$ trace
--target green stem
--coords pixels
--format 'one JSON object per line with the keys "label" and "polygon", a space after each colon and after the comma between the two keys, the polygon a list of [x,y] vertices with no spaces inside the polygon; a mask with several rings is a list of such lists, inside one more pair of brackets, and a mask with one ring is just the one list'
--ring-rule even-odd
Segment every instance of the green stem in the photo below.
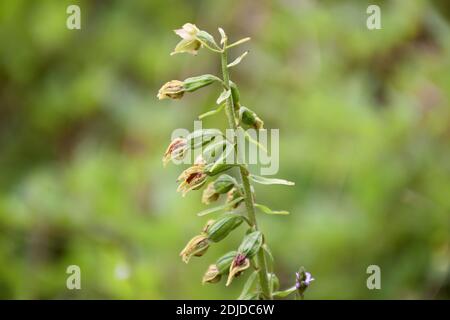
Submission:
{"label": "green stem", "polygon": [[[247,210],[248,218],[251,223],[254,230],[258,230],[258,228],[255,211],[248,174],[247,170],[241,166],[239,169],[244,191],[244,195],[245,205]],[[260,285],[263,295],[268,299],[272,299],[272,296],[267,275],[267,265],[263,247],[261,247],[256,256],[256,262],[260,271],[258,272]],[[226,90],[230,90],[230,82],[227,61],[226,43],[223,44],[224,49],[221,54],[221,63],[223,76],[223,80]],[[229,127],[234,130],[237,130],[237,125],[235,120],[234,103],[231,95],[227,100],[226,111]],[[234,148],[238,148],[236,144]],[[237,157],[237,150],[235,150],[236,154]]]}

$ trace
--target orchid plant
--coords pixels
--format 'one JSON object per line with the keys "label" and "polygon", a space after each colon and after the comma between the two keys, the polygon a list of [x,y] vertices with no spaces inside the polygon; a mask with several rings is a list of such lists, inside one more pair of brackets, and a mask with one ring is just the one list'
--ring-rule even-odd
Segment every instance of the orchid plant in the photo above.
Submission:
{"label": "orchid plant", "polygon": [[[202,197],[202,202],[207,205],[217,202],[222,195],[226,197],[224,205],[201,211],[199,216],[221,212],[224,213],[215,219],[207,221],[201,232],[190,240],[180,254],[183,262],[188,263],[192,257],[202,257],[211,245],[224,239],[241,224],[247,225],[247,230],[239,247],[225,254],[210,265],[203,277],[203,283],[218,283],[222,277],[226,278],[226,286],[230,285],[235,278],[253,269],[246,282],[238,299],[263,299],[284,298],[292,294],[299,298],[303,298],[304,292],[313,280],[312,276],[302,268],[295,274],[295,285],[285,290],[279,290],[279,281],[273,270],[273,257],[265,238],[257,223],[256,208],[267,214],[289,214],[285,211],[274,211],[266,206],[256,203],[254,191],[251,182],[267,185],[274,184],[293,185],[294,183],[281,179],[272,179],[251,174],[247,164],[237,161],[231,163],[224,161],[225,150],[229,150],[239,160],[241,151],[235,137],[231,141],[227,138],[217,141],[217,136],[225,137],[218,129],[204,129],[192,133],[186,137],[178,137],[171,141],[163,157],[164,166],[171,161],[183,159],[190,149],[205,148],[191,166],[182,172],[178,179],[179,185],[178,189],[184,197],[190,190],[198,190],[205,186]],[[222,28],[218,28],[221,38],[219,45],[213,36],[190,23],[186,23],[182,28],[174,31],[182,38],[171,54],[186,53],[195,55],[202,47],[220,56],[222,73],[221,77],[208,74],[189,78],[182,81],[173,79],[162,86],[157,95],[158,99],[181,99],[185,93],[192,92],[216,82],[223,89],[217,100],[218,107],[198,117],[201,119],[217,114],[225,110],[229,129],[236,132],[251,128],[258,130],[263,128],[264,122],[254,111],[242,105],[241,98],[237,85],[230,80],[229,69],[239,64],[249,52],[244,52],[232,62],[228,63],[228,50],[250,40],[245,38],[229,44],[227,35]],[[265,148],[247,134],[248,142],[256,144],[260,148]]]}

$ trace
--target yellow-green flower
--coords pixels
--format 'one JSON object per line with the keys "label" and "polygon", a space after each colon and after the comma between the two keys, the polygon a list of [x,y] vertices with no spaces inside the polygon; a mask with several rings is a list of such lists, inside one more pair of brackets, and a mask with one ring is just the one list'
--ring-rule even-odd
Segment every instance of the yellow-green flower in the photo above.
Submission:
{"label": "yellow-green flower", "polygon": [[201,256],[206,252],[209,246],[209,242],[208,238],[205,234],[201,234],[196,236],[190,240],[183,250],[181,251],[180,256],[182,257],[182,261],[186,263],[188,263],[191,257],[194,256],[200,257]]}
{"label": "yellow-green flower", "polygon": [[188,53],[196,55],[201,46],[201,42],[197,39],[197,35],[200,30],[193,24],[189,23],[185,23],[181,29],[174,30],[175,33],[183,39],[176,45],[174,51],[170,54],[173,55],[179,53]]}

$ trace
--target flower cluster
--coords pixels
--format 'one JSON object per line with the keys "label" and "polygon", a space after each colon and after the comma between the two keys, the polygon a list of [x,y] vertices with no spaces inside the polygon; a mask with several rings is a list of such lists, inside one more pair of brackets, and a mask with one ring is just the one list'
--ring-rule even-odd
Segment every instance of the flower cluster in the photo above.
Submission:
{"label": "flower cluster", "polygon": [[[256,209],[269,214],[287,214],[287,211],[274,211],[264,205],[255,203],[254,189],[250,181],[266,185],[273,184],[293,185],[294,183],[281,179],[270,179],[250,174],[247,165],[238,163],[224,163],[224,144],[231,145],[231,149],[235,156],[239,153],[237,141],[214,142],[217,135],[225,137],[219,130],[214,129],[198,130],[186,137],[178,137],[171,141],[164,154],[163,159],[164,166],[172,161],[184,159],[190,150],[205,146],[204,150],[191,166],[183,171],[177,179],[179,192],[184,196],[191,191],[204,188],[201,200],[203,204],[208,205],[219,201],[223,196],[223,204],[200,212],[198,216],[223,212],[221,216],[208,220],[202,230],[189,241],[180,253],[183,262],[188,263],[192,257],[201,257],[205,255],[210,246],[223,240],[233,231],[243,224],[247,230],[238,248],[223,255],[207,268],[202,280],[203,283],[218,283],[225,276],[227,287],[240,275],[252,269],[239,299],[269,299],[286,296],[296,291],[302,295],[313,279],[309,273],[297,273],[295,286],[284,291],[278,291],[279,281],[273,272],[268,273],[268,268],[272,269],[273,258],[264,236],[257,224]],[[171,54],[186,53],[196,55],[203,48],[221,55],[222,77],[207,74],[188,78],[184,80],[171,80],[162,86],[157,95],[158,99],[181,99],[186,94],[213,84],[218,84],[222,90],[216,101],[218,107],[200,116],[200,119],[218,114],[225,109],[230,130],[262,129],[265,123],[255,112],[242,104],[239,90],[236,84],[230,80],[229,69],[239,64],[247,54],[246,51],[229,64],[227,60],[228,50],[248,41],[251,38],[245,38],[229,44],[227,34],[219,27],[221,38],[219,46],[213,36],[191,23],[187,23],[174,32],[182,38]]]}

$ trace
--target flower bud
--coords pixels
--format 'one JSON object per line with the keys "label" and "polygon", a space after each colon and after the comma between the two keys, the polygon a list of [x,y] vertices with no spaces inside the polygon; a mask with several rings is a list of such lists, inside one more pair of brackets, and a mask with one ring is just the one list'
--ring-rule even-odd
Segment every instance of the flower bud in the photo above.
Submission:
{"label": "flower bud", "polygon": [[238,253],[233,260],[230,266],[228,279],[227,280],[226,286],[227,286],[231,283],[233,279],[237,277],[244,271],[250,267],[250,261],[244,254]]}
{"label": "flower bud", "polygon": [[222,82],[218,77],[208,74],[199,76],[193,77],[188,78],[183,81],[176,80],[172,80],[164,84],[159,91],[157,96],[160,100],[169,98],[174,99],[178,99],[182,98],[185,92],[193,92],[203,87],[207,86],[216,81],[218,82]]}
{"label": "flower bud", "polygon": [[[227,198],[226,202],[229,203],[230,203],[242,196],[242,194],[237,187],[233,187],[227,194]],[[238,202],[233,205],[233,209],[237,208],[244,200]]]}
{"label": "flower bud", "polygon": [[187,169],[181,173],[181,174],[176,181],[181,182],[177,190],[182,192],[182,196],[184,196],[191,190],[195,190],[200,188],[206,181],[207,176],[204,171],[205,165],[204,163],[198,163]]}
{"label": "flower bud", "polygon": [[222,217],[218,219],[213,223],[209,227],[207,231],[208,239],[214,242],[218,242],[224,239],[227,235],[241,224],[243,220],[241,216],[233,214],[227,214]]}
{"label": "flower bud", "polygon": [[221,277],[221,275],[217,266],[218,265],[213,264],[209,266],[203,277],[202,282],[203,284],[208,283],[215,283],[220,281]]}
{"label": "flower bud", "polygon": [[230,81],[231,96],[232,96],[233,103],[235,110],[238,110],[240,106],[240,94],[237,86],[234,82]]}
{"label": "flower bud", "polygon": [[179,99],[183,97],[185,90],[183,82],[178,80],[172,80],[170,81],[165,83],[159,90],[157,96],[159,100],[171,98],[169,99]]}
{"label": "flower bud", "polygon": [[168,162],[170,162],[172,159],[181,160],[184,156],[187,149],[187,140],[183,138],[175,138],[169,145],[163,157],[163,165],[166,166]]}
{"label": "flower bud", "polygon": [[208,204],[217,200],[221,194],[227,193],[230,189],[231,190],[236,183],[235,179],[229,175],[223,174],[215,181],[210,183],[204,191],[203,193],[202,200],[203,203]]}
{"label": "flower bud", "polygon": [[200,30],[193,24],[189,23],[185,23],[181,29],[174,30],[175,33],[183,39],[176,45],[174,51],[170,54],[173,55],[179,53],[187,53],[191,54],[196,55],[201,46],[201,42],[197,39],[197,35]]}
{"label": "flower bud", "polygon": [[262,129],[264,124],[264,122],[251,110],[245,107],[241,106],[239,110],[239,119],[243,124],[247,125],[256,129]]}
{"label": "flower bud", "polygon": [[181,251],[180,256],[182,257],[182,261],[186,263],[187,264],[192,256],[197,256],[199,257],[203,255],[207,250],[209,246],[209,241],[207,236],[203,234],[196,236],[189,241],[185,248]]}
{"label": "flower bud", "polygon": [[243,240],[239,248],[238,247],[238,252],[244,255],[249,258],[251,258],[257,253],[261,246],[263,242],[263,237],[261,232],[259,231],[255,231],[251,233],[246,235]]}

